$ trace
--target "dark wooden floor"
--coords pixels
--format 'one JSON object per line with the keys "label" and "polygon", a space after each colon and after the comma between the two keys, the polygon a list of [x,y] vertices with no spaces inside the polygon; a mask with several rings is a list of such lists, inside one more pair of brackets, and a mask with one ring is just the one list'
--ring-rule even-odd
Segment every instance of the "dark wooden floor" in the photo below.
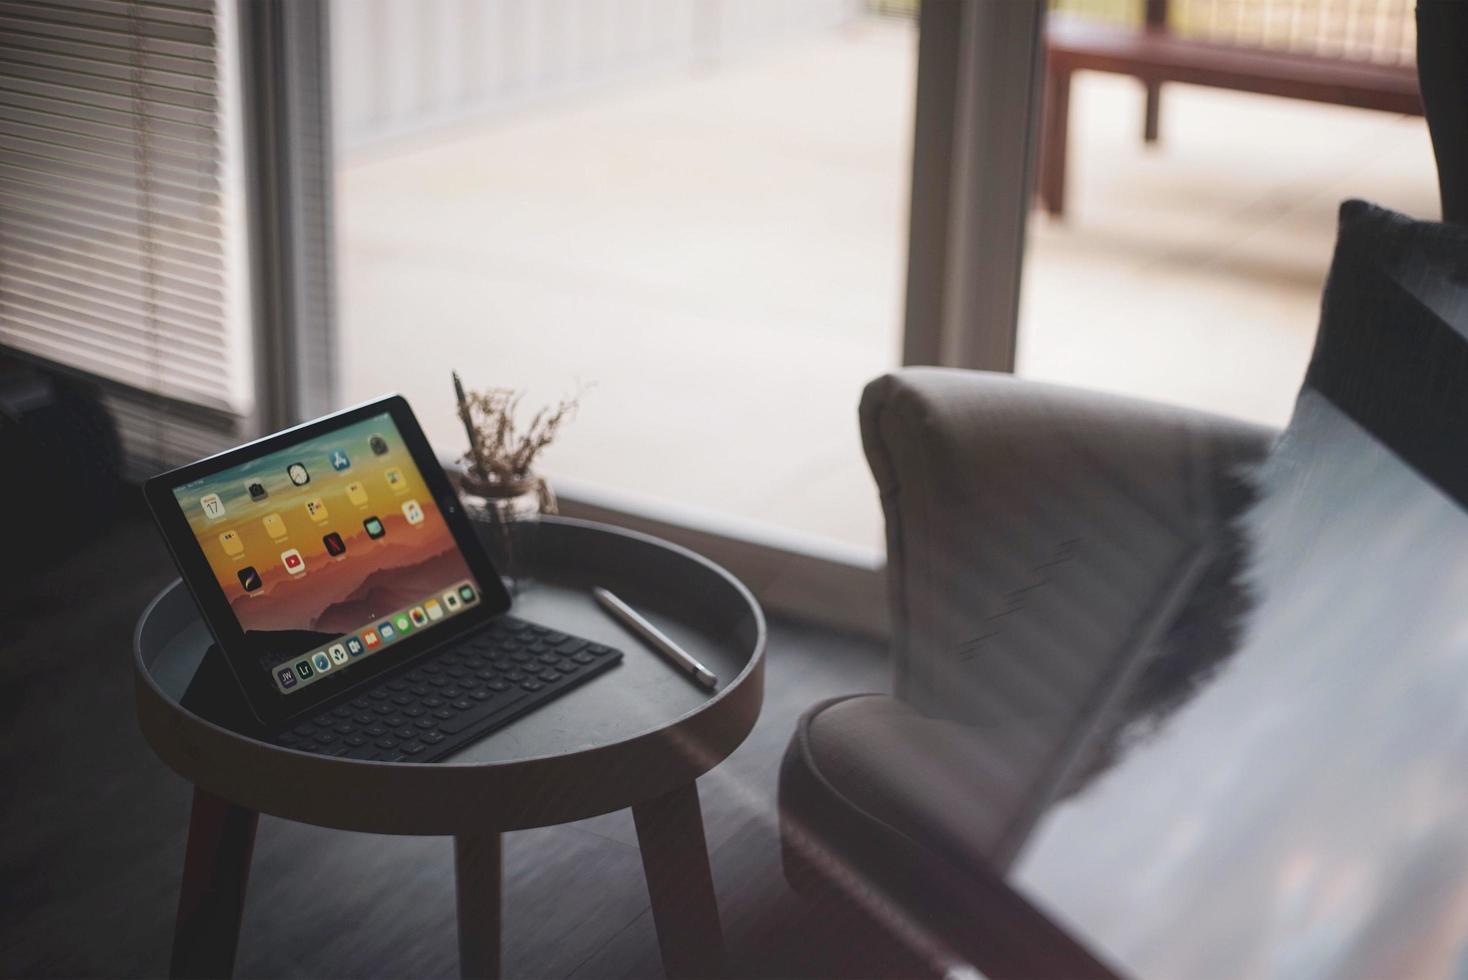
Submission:
{"label": "dark wooden floor", "polygon": [[[85,548],[32,576],[0,624],[0,795],[0,976],[157,976],[166,971],[190,791],[188,786],[152,756],[133,723],[130,634],[139,610],[175,573],[147,518],[133,511]],[[916,975],[927,971],[897,946],[837,908],[813,906],[789,891],[780,872],[775,804],[778,761],[801,709],[835,693],[887,689],[887,670],[881,650],[871,643],[783,621],[772,624],[764,712],[746,744],[699,783],[716,886],[736,977]],[[451,843],[448,839],[379,837],[326,830],[265,817],[260,825],[238,961],[241,976],[452,976],[457,974]],[[504,964],[511,977],[652,977],[662,974],[630,813],[624,811],[592,820],[506,835]]]}

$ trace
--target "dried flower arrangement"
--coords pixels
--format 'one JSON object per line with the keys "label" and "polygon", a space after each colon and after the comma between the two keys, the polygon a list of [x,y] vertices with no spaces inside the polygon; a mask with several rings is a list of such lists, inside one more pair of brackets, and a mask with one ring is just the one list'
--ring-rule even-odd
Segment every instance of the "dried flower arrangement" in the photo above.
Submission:
{"label": "dried flower arrangement", "polygon": [[550,407],[540,408],[522,430],[517,418],[523,393],[503,388],[466,392],[456,371],[453,376],[459,416],[465,428],[470,448],[460,459],[467,466],[465,488],[492,495],[514,494],[537,488],[547,511],[554,512],[554,499],[544,482],[534,475],[532,467],[539,454],[553,441],[562,427],[573,418],[579,406],[580,391]]}

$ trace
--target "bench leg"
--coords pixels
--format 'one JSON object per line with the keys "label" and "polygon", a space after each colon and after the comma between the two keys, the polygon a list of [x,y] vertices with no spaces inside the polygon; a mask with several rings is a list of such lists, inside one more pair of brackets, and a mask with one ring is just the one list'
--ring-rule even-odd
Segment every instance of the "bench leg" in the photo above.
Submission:
{"label": "bench leg", "polygon": [[696,784],[692,783],[632,807],[665,974],[670,978],[722,976],[725,966],[723,936],[713,884]]}
{"label": "bench leg", "polygon": [[1159,135],[1160,101],[1161,83],[1156,81],[1144,81],[1146,95],[1143,138],[1145,143],[1152,144],[1157,142]]}
{"label": "bench leg", "polygon": [[1067,154],[1071,73],[1068,69],[1052,69],[1046,73],[1043,116],[1043,126],[1039,180],[1041,200],[1048,213],[1057,218],[1063,215],[1065,203]]}
{"label": "bench leg", "polygon": [[259,814],[224,800],[196,787],[192,806],[170,967],[172,977],[230,977],[233,972],[249,871]]}
{"label": "bench leg", "polygon": [[502,839],[498,831],[455,836],[455,857],[457,916],[461,976],[465,978],[498,978],[501,973]]}

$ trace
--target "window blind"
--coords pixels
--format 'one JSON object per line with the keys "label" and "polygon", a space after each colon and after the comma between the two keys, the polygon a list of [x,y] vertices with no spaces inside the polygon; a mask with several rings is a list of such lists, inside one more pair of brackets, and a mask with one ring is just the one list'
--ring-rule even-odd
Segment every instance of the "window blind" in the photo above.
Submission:
{"label": "window blind", "polygon": [[233,393],[236,364],[229,333],[221,178],[220,80],[215,0],[0,0],[0,345],[107,381],[126,443],[149,429],[161,457],[166,414],[170,440],[181,447],[210,440],[179,437],[179,428],[231,429],[240,408]]}

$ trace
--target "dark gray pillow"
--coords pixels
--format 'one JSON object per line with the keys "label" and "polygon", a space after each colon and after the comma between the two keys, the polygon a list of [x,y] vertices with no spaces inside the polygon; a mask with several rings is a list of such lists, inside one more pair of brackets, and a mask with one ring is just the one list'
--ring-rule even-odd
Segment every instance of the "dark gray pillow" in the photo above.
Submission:
{"label": "dark gray pillow", "polygon": [[1409,464],[1460,502],[1468,506],[1468,226],[1418,221],[1365,202],[1352,200],[1341,206],[1337,245],[1323,300],[1321,326],[1304,386],[1319,393]]}

